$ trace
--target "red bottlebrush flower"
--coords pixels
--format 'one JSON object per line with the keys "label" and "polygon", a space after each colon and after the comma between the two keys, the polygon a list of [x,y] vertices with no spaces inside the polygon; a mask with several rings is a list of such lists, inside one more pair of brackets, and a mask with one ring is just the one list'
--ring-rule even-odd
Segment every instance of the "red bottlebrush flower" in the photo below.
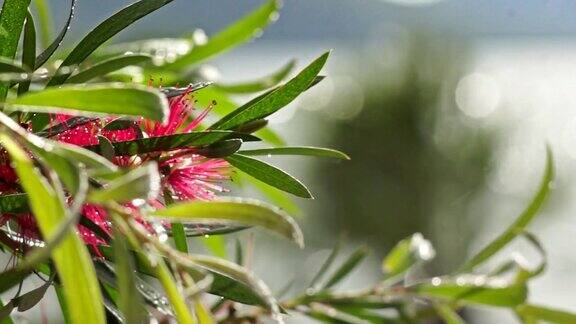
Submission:
{"label": "red bottlebrush flower", "polygon": [[212,104],[208,107],[196,117],[192,117],[193,104],[189,98],[187,93],[170,99],[169,104],[170,110],[168,120],[165,124],[148,120],[142,120],[141,122],[143,129],[149,137],[153,137],[176,134],[177,133],[187,133],[196,129],[209,113],[213,106]]}
{"label": "red bottlebrush flower", "polygon": [[[116,157],[113,162],[122,167],[136,167],[147,161],[157,160],[164,188],[161,192],[172,195],[171,200],[213,200],[217,193],[226,191],[219,183],[229,179],[229,165],[225,160],[207,158],[194,153],[194,148],[186,148],[169,152],[156,152],[149,154]],[[170,109],[168,121],[164,123],[141,119],[135,121],[133,127],[119,130],[108,130],[103,127],[114,119],[110,118],[92,119],[78,125],[67,127],[66,122],[72,117],[65,115],[56,115],[52,117],[52,125],[64,125],[64,131],[50,136],[59,141],[80,146],[90,146],[99,144],[98,136],[103,136],[112,142],[130,141],[142,137],[157,137],[191,132],[199,126],[206,117],[214,105],[211,105],[196,116],[193,115],[193,104],[188,93],[169,99]],[[0,222],[5,223],[8,219],[17,226],[19,235],[26,239],[41,239],[32,214],[12,215],[8,214],[0,216]],[[18,192],[17,177],[10,165],[6,152],[0,152],[0,192]],[[82,215],[106,234],[111,234],[111,226],[104,208],[91,204],[85,204],[81,211]],[[98,255],[97,246],[107,243],[86,226],[79,224],[78,232],[86,244],[93,247]],[[124,206],[130,209],[137,220],[147,228],[151,233],[155,233],[155,227],[145,221],[139,216],[139,208],[130,204]],[[159,200],[151,203],[155,208],[162,204]]]}
{"label": "red bottlebrush flower", "polygon": [[[97,145],[98,143],[98,137],[100,130],[100,121],[92,121],[82,125],[68,129],[63,132],[56,135],[55,138],[58,141],[79,146],[84,146]],[[64,122],[69,116],[58,115],[55,119],[60,122]]]}
{"label": "red bottlebrush flower", "polygon": [[0,167],[0,192],[4,193],[8,193],[14,191],[16,182],[17,182],[17,176],[13,168],[8,164],[1,164]]}
{"label": "red bottlebrush flower", "polygon": [[[81,212],[83,216],[87,218],[106,233],[109,234],[111,233],[111,225],[108,219],[106,211],[101,207],[96,205],[90,204],[85,204],[83,207]],[[78,230],[85,243],[91,246],[95,247],[106,242],[97,236],[89,229],[82,225],[78,225]]]}
{"label": "red bottlebrush flower", "polygon": [[0,150],[0,193],[8,193],[13,192],[16,188],[16,183],[18,179],[16,174],[14,170],[10,165],[10,161],[7,152],[4,150]]}
{"label": "red bottlebrush flower", "polygon": [[229,179],[228,171],[229,167],[228,163],[224,160],[220,159],[207,159],[198,155],[193,154],[189,156],[175,158],[167,161],[162,164],[168,166],[169,172],[165,179],[166,184],[170,186],[175,195],[181,200],[213,200],[216,192],[225,192],[224,188],[217,183]]}
{"label": "red bottlebrush flower", "polygon": [[[196,154],[192,148],[168,153],[168,157],[159,163],[160,171],[165,177],[163,183],[175,196],[179,200],[210,200],[214,198],[216,192],[226,191],[218,183],[229,179],[229,165],[224,159],[209,159]],[[142,120],[142,126],[147,135],[151,137],[170,135],[190,132],[197,128],[207,116],[213,105],[209,106],[196,117],[192,116],[193,106],[186,93],[170,100],[170,110],[168,122],[164,124],[147,120]]]}

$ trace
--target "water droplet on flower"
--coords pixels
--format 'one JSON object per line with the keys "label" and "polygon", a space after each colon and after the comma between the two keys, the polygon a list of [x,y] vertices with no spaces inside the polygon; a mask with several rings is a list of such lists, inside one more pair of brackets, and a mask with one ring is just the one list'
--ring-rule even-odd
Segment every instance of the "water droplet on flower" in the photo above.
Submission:
{"label": "water droplet on flower", "polygon": [[136,207],[140,207],[144,205],[145,205],[146,201],[144,199],[138,198],[133,200],[132,201],[131,203]]}

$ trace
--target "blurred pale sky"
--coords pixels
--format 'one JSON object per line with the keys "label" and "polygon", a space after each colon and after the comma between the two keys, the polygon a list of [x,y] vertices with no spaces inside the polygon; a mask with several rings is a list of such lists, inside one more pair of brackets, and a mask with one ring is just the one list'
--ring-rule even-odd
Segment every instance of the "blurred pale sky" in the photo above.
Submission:
{"label": "blurred pale sky", "polygon": [[[571,36],[576,35],[576,1],[564,0],[443,0],[285,0],[281,18],[276,24],[267,30],[265,37],[272,39],[313,39],[324,38],[353,40],[369,37],[384,24],[400,24],[438,33],[459,36]],[[121,34],[120,40],[149,35],[174,36],[188,32],[195,28],[203,28],[209,33],[214,32],[266,1],[260,0],[214,0],[208,1],[176,0],[127,31]],[[78,9],[71,35],[79,37],[85,29],[106,16],[133,1],[121,0],[100,0],[96,1],[78,1]],[[50,0],[55,12],[63,18],[68,1],[64,0]]]}

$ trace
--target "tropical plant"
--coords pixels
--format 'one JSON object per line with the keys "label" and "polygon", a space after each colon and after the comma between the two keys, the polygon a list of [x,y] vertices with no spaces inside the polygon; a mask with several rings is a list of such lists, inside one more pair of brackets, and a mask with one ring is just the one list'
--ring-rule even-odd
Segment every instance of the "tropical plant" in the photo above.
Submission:
{"label": "tropical plant", "polygon": [[[539,193],[518,220],[507,231],[454,274],[413,283],[404,279],[408,270],[434,256],[433,247],[418,234],[399,243],[383,261],[384,279],[369,289],[356,292],[337,292],[333,288],[358,265],[367,252],[363,248],[352,254],[328,279],[320,280],[336,258],[338,247],[328,258],[305,293],[286,300],[272,294],[264,282],[242,265],[246,251],[237,243],[236,263],[221,257],[190,253],[188,244],[195,236],[211,236],[213,250],[222,250],[225,234],[255,226],[279,234],[302,247],[304,241],[299,226],[284,210],[256,200],[229,197],[226,193],[232,175],[252,183],[274,202],[288,210],[294,207],[285,193],[304,198],[313,197],[306,187],[291,175],[252,156],[271,155],[294,155],[349,159],[344,153],[329,149],[286,145],[267,125],[267,118],[322,80],[320,73],[330,53],[323,54],[285,82],[295,66],[293,61],[266,78],[243,84],[212,84],[201,75],[201,63],[248,40],[277,17],[281,2],[271,0],[208,40],[204,38],[153,39],[105,46],[106,42],[134,22],[173,1],[169,0],[139,0],[109,17],[93,29],[69,51],[58,50],[73,20],[76,0],[71,1],[67,20],[51,42],[49,6],[42,0],[35,0],[36,16],[29,11],[30,0],[5,0],[0,15],[0,141],[2,148],[0,155],[0,246],[15,261],[0,276],[0,291],[4,294],[34,274],[46,282],[32,291],[18,290],[1,309],[0,316],[9,323],[13,310],[24,312],[40,302],[49,287],[55,288],[65,322],[78,323],[177,321],[182,323],[255,322],[265,317],[281,323],[288,313],[298,312],[326,322],[378,323],[440,317],[451,323],[460,321],[458,310],[469,303],[510,308],[527,320],[536,319],[574,321],[574,315],[526,304],[526,281],[542,271],[545,263],[533,271],[512,260],[483,276],[469,274],[513,239],[522,235],[545,256],[538,241],[525,228],[547,197],[553,169],[551,153]],[[243,105],[236,105],[229,95],[238,93],[258,95]],[[244,142],[261,142],[268,145],[258,149],[242,149]],[[151,75],[164,81],[157,89],[143,77]],[[221,113],[221,118],[210,125],[207,116]],[[40,43],[37,39],[35,16],[38,21]],[[37,55],[37,43],[45,48]],[[513,273],[509,281],[502,276]]]}

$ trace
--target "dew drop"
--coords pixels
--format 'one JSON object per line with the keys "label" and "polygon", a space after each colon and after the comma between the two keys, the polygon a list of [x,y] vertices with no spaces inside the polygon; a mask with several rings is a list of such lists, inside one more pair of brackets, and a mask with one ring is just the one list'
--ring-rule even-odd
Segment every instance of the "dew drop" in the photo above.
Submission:
{"label": "dew drop", "polygon": [[459,277],[456,279],[456,283],[458,286],[462,286],[466,284],[466,281],[464,277]]}
{"label": "dew drop", "polygon": [[254,31],[253,36],[254,38],[258,38],[262,37],[263,33],[263,29],[259,28]]}
{"label": "dew drop", "polygon": [[269,18],[271,22],[275,22],[279,19],[280,15],[279,12],[276,11],[271,14]]}
{"label": "dew drop", "polygon": [[196,29],[193,33],[192,37],[194,44],[199,45],[205,45],[208,41],[208,37],[203,29]]}

